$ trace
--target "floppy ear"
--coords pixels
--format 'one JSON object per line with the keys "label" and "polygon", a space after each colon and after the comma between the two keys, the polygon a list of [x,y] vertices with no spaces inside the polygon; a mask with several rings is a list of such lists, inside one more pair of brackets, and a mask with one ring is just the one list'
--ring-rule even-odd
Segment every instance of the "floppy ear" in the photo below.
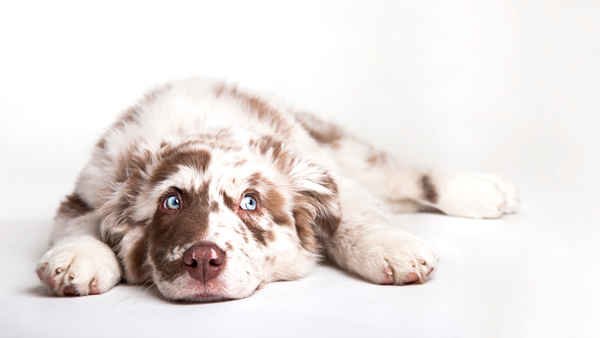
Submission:
{"label": "floppy ear", "polygon": [[305,248],[316,250],[316,243],[315,236],[323,240],[327,240],[336,232],[340,225],[341,219],[341,210],[337,184],[326,170],[320,166],[315,164],[304,162],[296,162],[292,167],[289,174],[293,181],[294,197],[293,215],[298,234]]}

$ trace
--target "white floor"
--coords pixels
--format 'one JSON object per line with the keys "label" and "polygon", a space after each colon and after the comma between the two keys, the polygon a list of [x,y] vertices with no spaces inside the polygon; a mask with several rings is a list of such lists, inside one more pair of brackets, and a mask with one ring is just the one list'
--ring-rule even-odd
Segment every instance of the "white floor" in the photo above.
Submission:
{"label": "white floor", "polygon": [[[600,114],[600,3],[585,0],[563,1],[450,0],[446,1],[306,1],[295,3],[259,0],[222,2],[175,2],[161,5],[147,2],[103,2],[101,7],[79,2],[2,2],[0,10],[0,337],[172,337],[184,335],[207,337],[600,337]],[[71,191],[76,176],[101,132],[147,88],[157,82],[192,75],[206,75],[233,80],[339,123],[408,164],[454,171],[477,171],[497,174],[521,187],[523,205],[519,213],[496,220],[469,220],[434,214],[398,214],[396,225],[425,238],[438,250],[441,260],[435,277],[425,284],[399,287],[373,285],[325,263],[303,280],[269,284],[246,300],[207,304],[185,304],[166,302],[153,287],[119,285],[105,295],[77,298],[49,297],[33,272],[35,264],[45,251],[53,213],[61,198]]]}
{"label": "white floor", "polygon": [[270,284],[247,299],[224,303],[202,304],[181,304],[165,301],[154,287],[119,285],[107,294],[80,298],[52,298],[40,284],[33,270],[37,259],[44,253],[50,219],[31,219],[3,220],[0,227],[0,255],[3,259],[0,275],[0,337],[95,337],[122,336],[139,337],[171,337],[182,334],[206,337],[372,337],[381,336],[460,337],[512,337],[521,336],[544,337],[592,337],[600,332],[600,292],[597,287],[600,271],[595,261],[600,256],[598,220],[599,214],[577,202],[581,199],[599,198],[581,190],[567,199],[552,197],[542,190],[531,190],[525,194],[523,210],[518,214],[491,221],[461,219],[432,214],[407,214],[396,216],[398,225],[429,240],[439,250],[441,262],[435,278],[425,284],[399,287],[372,285],[329,264],[320,265],[307,279]]}

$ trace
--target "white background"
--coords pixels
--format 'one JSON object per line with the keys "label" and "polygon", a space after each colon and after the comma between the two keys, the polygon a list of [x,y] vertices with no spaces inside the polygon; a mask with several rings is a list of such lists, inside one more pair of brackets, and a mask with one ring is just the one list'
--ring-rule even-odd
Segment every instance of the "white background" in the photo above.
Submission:
{"label": "white background", "polygon": [[[446,1],[277,1],[115,2],[3,1],[0,9],[0,336],[121,336],[117,330],[129,330],[129,336],[171,336],[176,333],[204,336],[437,336],[441,337],[544,336],[592,336],[599,335],[600,293],[597,289],[600,275],[600,209],[600,4],[596,1],[548,1],[450,0]],[[478,171],[498,174],[522,188],[521,213],[494,221],[478,221],[423,214],[397,216],[397,225],[428,239],[443,257],[436,278],[423,285],[393,288],[373,286],[326,264],[299,282],[270,284],[245,301],[203,305],[172,304],[161,299],[153,288],[144,293],[139,287],[121,285],[103,296],[59,299],[46,296],[32,269],[43,253],[53,213],[61,198],[72,190],[76,176],[102,131],[148,88],[163,81],[199,74],[231,80],[299,109],[307,110],[339,123],[379,147],[393,153],[403,163],[452,171]]]}

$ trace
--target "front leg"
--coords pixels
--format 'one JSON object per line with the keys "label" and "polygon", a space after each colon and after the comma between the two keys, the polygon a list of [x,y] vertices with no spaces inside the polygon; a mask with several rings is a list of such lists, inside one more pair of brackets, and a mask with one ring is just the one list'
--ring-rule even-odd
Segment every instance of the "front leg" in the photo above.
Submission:
{"label": "front leg", "polygon": [[343,219],[339,229],[325,244],[328,254],[340,267],[357,274],[370,281],[377,284],[391,284],[400,285],[418,281],[423,282],[427,280],[436,267],[438,262],[437,257],[432,248],[423,240],[404,231],[389,226],[386,217],[386,211],[380,207],[376,200],[364,192],[350,196],[342,196]]}
{"label": "front leg", "polygon": [[70,195],[61,205],[56,216],[52,248],[41,258],[36,268],[37,275],[51,293],[63,296],[68,295],[84,295],[104,293],[112,288],[121,278],[121,268],[118,260],[111,248],[100,240],[98,236],[99,220],[92,209],[76,195]]}

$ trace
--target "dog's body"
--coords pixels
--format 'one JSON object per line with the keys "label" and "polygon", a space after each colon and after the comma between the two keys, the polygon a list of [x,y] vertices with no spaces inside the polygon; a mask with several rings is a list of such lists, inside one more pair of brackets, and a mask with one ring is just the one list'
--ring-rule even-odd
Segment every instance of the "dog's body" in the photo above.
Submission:
{"label": "dog's body", "polygon": [[260,286],[271,281],[296,279],[304,276],[323,254],[342,267],[378,284],[401,284],[426,280],[437,265],[437,256],[423,240],[388,226],[388,209],[417,211],[425,206],[451,215],[479,218],[494,218],[516,210],[518,202],[517,190],[495,176],[474,174],[448,174],[410,169],[396,165],[388,155],[377,151],[336,127],[308,115],[289,112],[220,82],[193,78],[172,83],[157,89],[128,111],[113,125],[96,146],[91,160],[80,175],[74,192],[61,204],[56,217],[51,249],[41,259],[36,270],[40,278],[53,293],[85,295],[106,292],[123,278],[130,283],[154,282],[166,298],[199,301],[234,299],[248,297]]}

